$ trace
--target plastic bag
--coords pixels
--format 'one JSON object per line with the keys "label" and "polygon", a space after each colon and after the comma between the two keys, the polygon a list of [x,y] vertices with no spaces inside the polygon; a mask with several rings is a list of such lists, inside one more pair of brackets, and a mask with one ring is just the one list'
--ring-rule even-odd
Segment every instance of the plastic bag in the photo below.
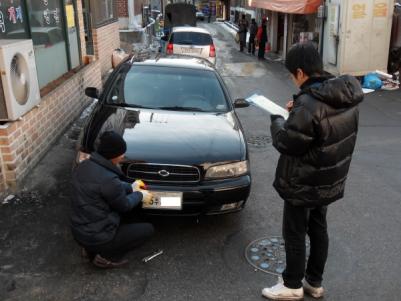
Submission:
{"label": "plastic bag", "polygon": [[238,32],[237,32],[235,36],[235,42],[238,43],[240,42],[240,36]]}
{"label": "plastic bag", "polygon": [[128,54],[123,50],[119,48],[118,48],[114,50],[112,54],[112,67],[114,68],[122,61],[127,57],[128,57]]}
{"label": "plastic bag", "polygon": [[376,73],[370,73],[366,75],[365,74],[363,81],[363,88],[377,90],[381,88],[383,83],[382,82],[382,81]]}

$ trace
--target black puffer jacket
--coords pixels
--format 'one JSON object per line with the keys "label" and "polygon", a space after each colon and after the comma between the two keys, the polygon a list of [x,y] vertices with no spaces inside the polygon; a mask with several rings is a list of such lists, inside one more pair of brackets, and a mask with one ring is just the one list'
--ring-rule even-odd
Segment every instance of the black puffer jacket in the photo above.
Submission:
{"label": "black puffer jacket", "polygon": [[72,232],[75,239],[83,245],[96,245],[106,243],[112,240],[120,223],[120,217],[119,213],[127,212],[141,203],[142,195],[140,192],[133,192],[131,185],[120,180],[125,178],[121,171],[108,160],[96,153],[92,153],[91,158],[79,164],[73,174],[73,191],[71,221]]}
{"label": "black puffer jacket", "polygon": [[345,184],[357,136],[359,113],[357,105],[363,100],[363,92],[357,79],[351,76],[342,76],[337,78],[319,77],[310,79],[302,85],[300,93],[294,97],[294,106],[286,122],[281,116],[272,115],[271,131],[274,146],[281,154],[276,171],[276,177],[273,185],[282,198],[294,205],[310,207],[326,205],[343,197]]}

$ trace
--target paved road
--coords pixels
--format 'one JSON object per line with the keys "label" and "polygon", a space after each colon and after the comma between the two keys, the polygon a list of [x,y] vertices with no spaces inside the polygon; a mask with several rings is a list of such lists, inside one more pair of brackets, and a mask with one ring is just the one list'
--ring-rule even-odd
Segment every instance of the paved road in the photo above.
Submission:
{"label": "paved road", "polygon": [[[129,256],[131,262],[129,268],[111,271],[97,271],[79,257],[79,250],[73,241],[68,228],[69,182],[75,132],[73,127],[54,147],[27,179],[26,184],[27,190],[18,193],[23,202],[0,206],[0,300],[242,300],[264,300],[260,295],[261,288],[276,283],[276,277],[255,270],[245,261],[244,250],[251,241],[264,236],[281,235],[282,202],[271,186],[278,155],[270,144],[260,147],[250,147],[253,182],[251,195],[246,209],[238,214],[214,217],[153,219],[158,232],[153,240]],[[380,92],[368,96],[361,106],[360,131],[357,147],[350,173],[345,199],[334,204],[329,208],[330,250],[324,284],[327,289],[326,300],[399,300],[401,291],[401,263],[400,256],[401,210],[400,205],[401,183],[401,98],[399,92]],[[282,65],[277,62],[259,62],[254,57],[238,52],[231,35],[218,24],[203,24],[214,34],[218,55],[218,67],[231,91],[233,98],[246,97],[256,92],[265,95],[283,105],[296,91]],[[266,113],[252,107],[238,110],[248,138],[268,138],[269,119]],[[165,254],[146,264],[141,263],[139,259],[158,249],[163,249]]]}

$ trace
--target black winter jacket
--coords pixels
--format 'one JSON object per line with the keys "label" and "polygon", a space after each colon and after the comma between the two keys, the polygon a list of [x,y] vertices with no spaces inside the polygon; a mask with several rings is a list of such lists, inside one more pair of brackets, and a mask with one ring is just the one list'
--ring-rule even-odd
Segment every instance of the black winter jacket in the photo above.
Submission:
{"label": "black winter jacket", "polygon": [[96,245],[106,243],[112,240],[120,223],[120,213],[128,212],[142,202],[142,194],[139,192],[133,192],[131,185],[123,181],[124,176],[120,169],[112,164],[110,160],[108,160],[96,153],[92,153],[91,158],[80,163],[75,170],[73,174],[73,196],[72,203],[71,224],[72,232],[75,239],[83,245]]}
{"label": "black winter jacket", "polygon": [[258,27],[256,23],[254,24],[253,22],[250,26],[250,36],[254,38],[255,38],[258,30]]}
{"label": "black winter jacket", "polygon": [[272,116],[271,130],[273,145],[281,154],[276,171],[275,181],[273,185],[281,197],[293,205],[311,207],[327,205],[343,197],[345,184],[357,136],[359,115],[358,105],[363,99],[363,92],[359,83],[355,77],[345,75],[337,78],[321,77],[311,78],[301,86],[301,92],[294,97],[294,106],[287,120],[277,115]]}

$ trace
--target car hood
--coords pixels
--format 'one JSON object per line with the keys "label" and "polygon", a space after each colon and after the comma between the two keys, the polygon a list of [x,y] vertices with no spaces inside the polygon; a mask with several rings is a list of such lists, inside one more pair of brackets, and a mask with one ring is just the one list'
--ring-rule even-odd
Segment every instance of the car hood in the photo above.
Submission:
{"label": "car hood", "polygon": [[167,111],[163,110],[137,110],[120,108],[106,120],[106,129],[111,127],[122,135],[127,143],[126,160],[131,161],[137,161],[151,163],[181,164],[200,165],[211,163],[245,160],[245,144],[238,119],[233,112],[221,114]]}

